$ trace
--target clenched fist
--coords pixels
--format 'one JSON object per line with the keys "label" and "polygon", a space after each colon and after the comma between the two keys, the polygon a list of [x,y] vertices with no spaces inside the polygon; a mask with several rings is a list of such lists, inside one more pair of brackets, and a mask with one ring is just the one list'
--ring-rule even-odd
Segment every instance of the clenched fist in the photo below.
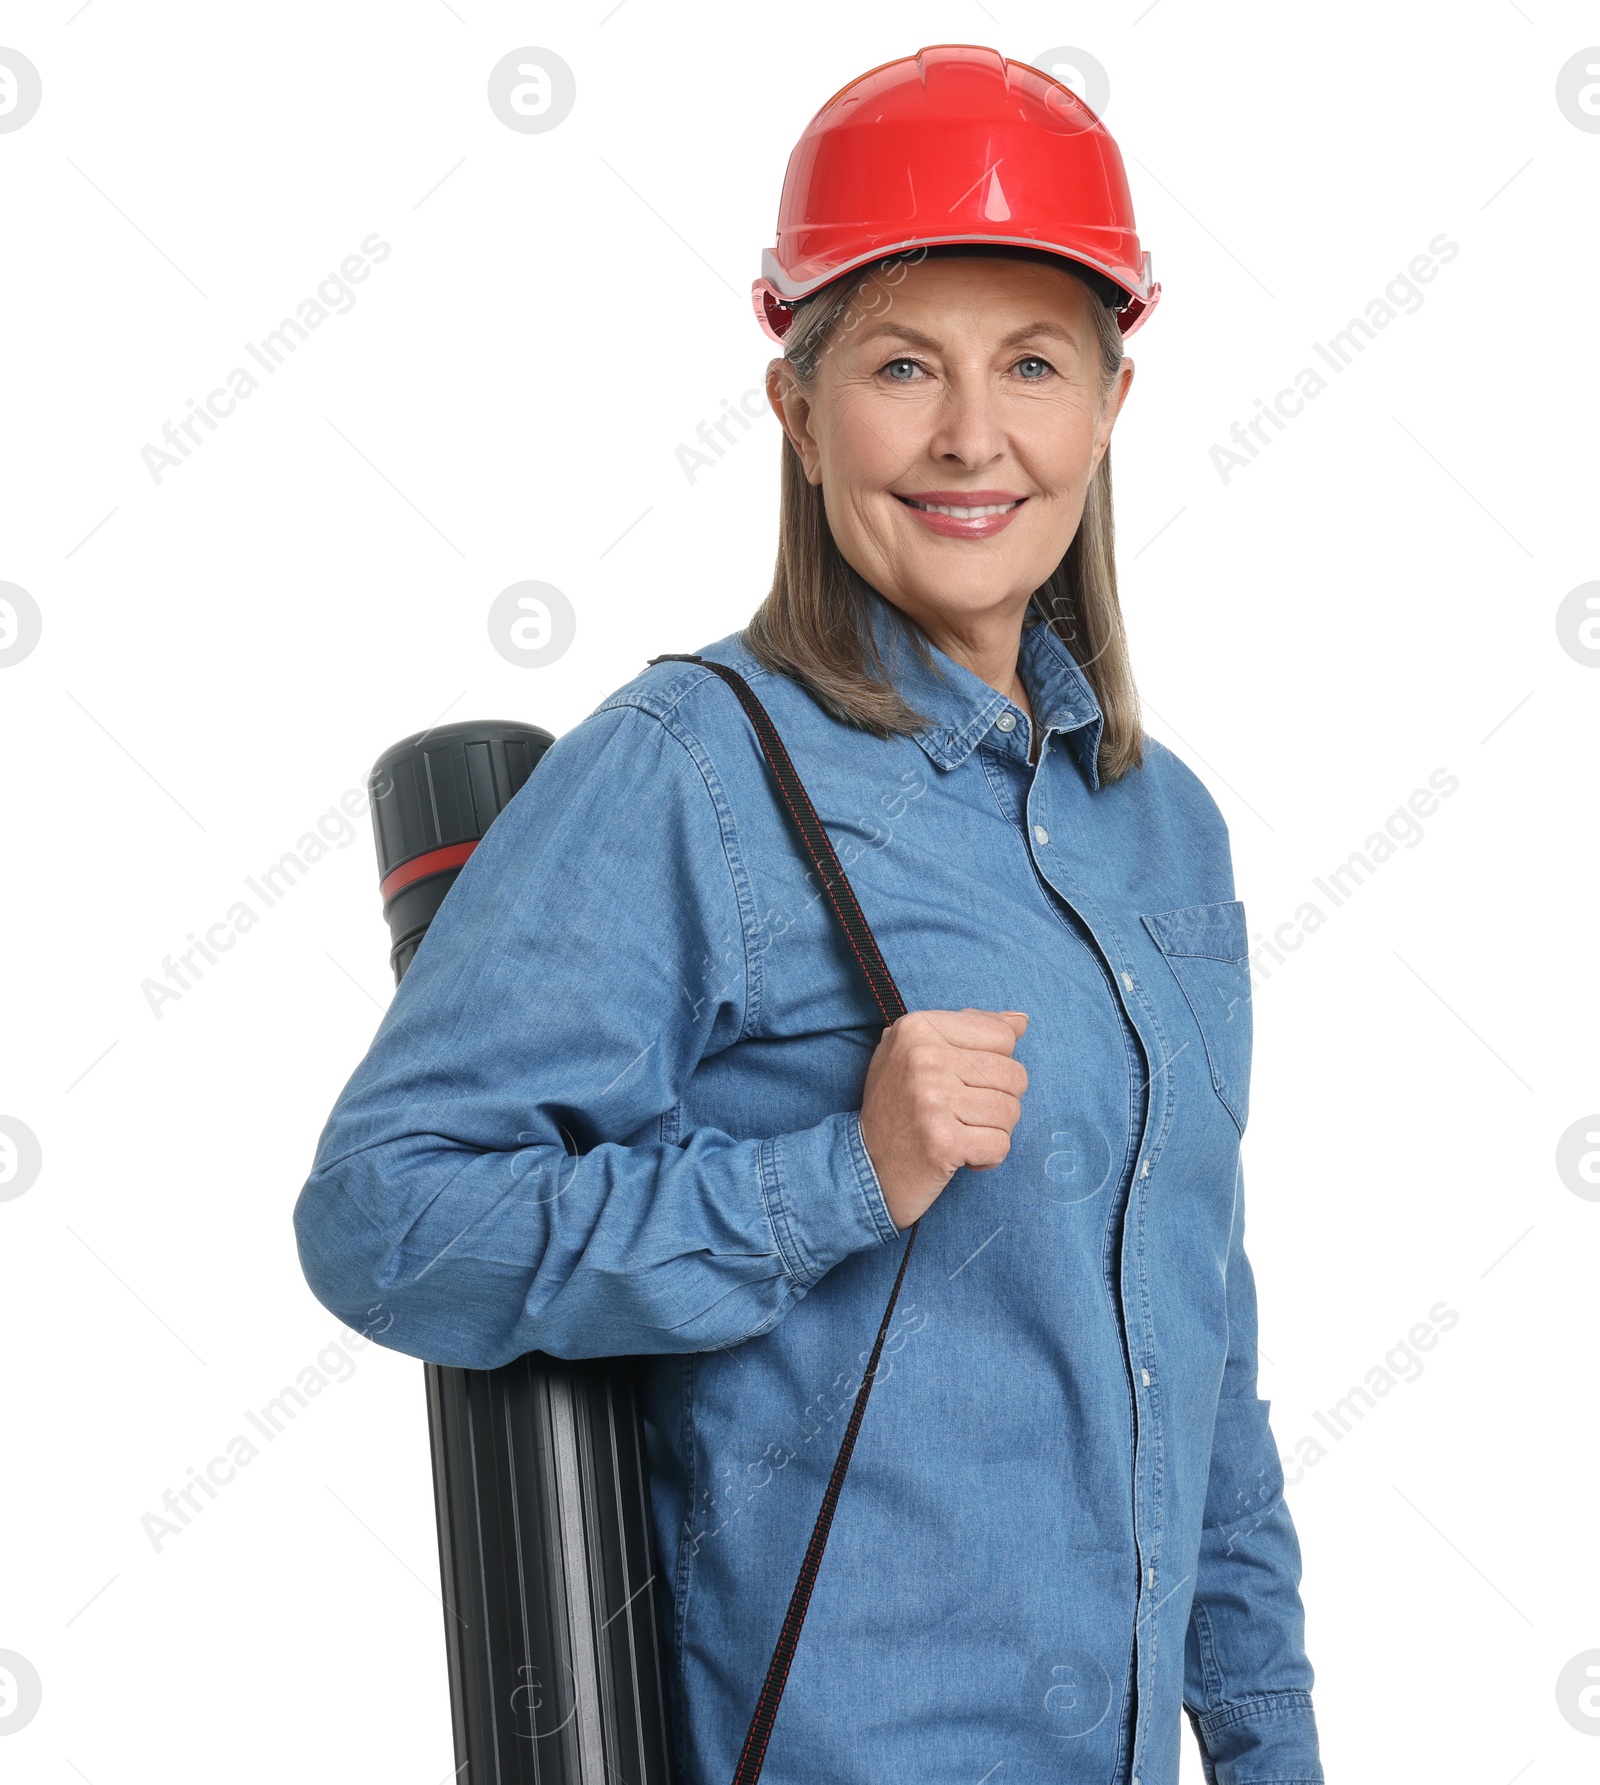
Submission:
{"label": "clenched fist", "polygon": [[957,1168],[989,1169],[1006,1159],[1028,1081],[1026,1069],[1011,1056],[1030,1019],[1025,1013],[968,1009],[911,1011],[886,1028],[869,1064],[860,1119],[862,1134],[895,1226],[904,1230],[933,1204]]}

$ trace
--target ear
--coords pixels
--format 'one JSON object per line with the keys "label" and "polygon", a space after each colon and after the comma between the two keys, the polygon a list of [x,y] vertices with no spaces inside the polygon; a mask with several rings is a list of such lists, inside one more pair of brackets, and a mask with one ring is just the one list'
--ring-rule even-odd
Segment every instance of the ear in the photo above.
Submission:
{"label": "ear", "polygon": [[791,445],[799,457],[809,484],[816,485],[821,482],[820,456],[811,426],[811,404],[800,388],[789,360],[779,357],[769,362],[766,375],[766,392],[769,403]]}
{"label": "ear", "polygon": [[1091,480],[1097,471],[1110,442],[1112,431],[1131,386],[1135,370],[1134,361],[1125,355],[1120,365],[1116,379],[1102,407],[1096,430],[1089,474]]}

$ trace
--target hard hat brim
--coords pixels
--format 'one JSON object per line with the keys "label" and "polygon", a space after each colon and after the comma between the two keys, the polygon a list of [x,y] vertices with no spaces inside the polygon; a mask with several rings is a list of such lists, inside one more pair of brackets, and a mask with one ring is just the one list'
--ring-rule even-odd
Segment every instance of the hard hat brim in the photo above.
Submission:
{"label": "hard hat brim", "polygon": [[762,252],[763,272],[752,284],[752,303],[759,324],[770,339],[781,345],[796,305],[830,285],[877,262],[887,263],[920,248],[993,247],[1027,250],[1094,273],[1118,291],[1121,301],[1114,305],[1124,339],[1140,327],[1159,301],[1161,286],[1152,278],[1150,252],[1144,252],[1138,279],[1130,278],[1129,269],[1108,266],[1083,253],[1037,239],[984,233],[913,239],[880,247],[848,264],[807,280],[787,280],[771,248]]}

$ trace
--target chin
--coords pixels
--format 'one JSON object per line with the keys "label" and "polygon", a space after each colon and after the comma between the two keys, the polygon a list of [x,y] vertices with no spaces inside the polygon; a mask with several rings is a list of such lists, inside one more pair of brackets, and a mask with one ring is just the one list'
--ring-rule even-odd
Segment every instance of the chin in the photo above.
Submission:
{"label": "chin", "polygon": [[927,609],[951,617],[981,615],[1013,604],[1024,605],[1038,583],[1022,585],[1012,576],[995,574],[992,566],[982,575],[952,574],[952,566],[946,565],[929,565],[925,572],[902,580],[900,584],[907,600]]}

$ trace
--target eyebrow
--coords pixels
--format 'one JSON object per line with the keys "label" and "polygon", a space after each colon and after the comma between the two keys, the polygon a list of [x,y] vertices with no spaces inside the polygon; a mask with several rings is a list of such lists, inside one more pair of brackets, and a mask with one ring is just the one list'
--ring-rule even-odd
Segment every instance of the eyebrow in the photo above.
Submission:
{"label": "eyebrow", "polygon": [[[856,337],[863,342],[885,335],[892,335],[931,352],[939,352],[942,343],[920,331],[886,318]],[[1075,334],[1058,324],[1047,320],[1038,320],[1022,326],[1010,332],[998,345],[1007,349],[1037,336],[1050,336],[1076,347],[1078,343]]]}

